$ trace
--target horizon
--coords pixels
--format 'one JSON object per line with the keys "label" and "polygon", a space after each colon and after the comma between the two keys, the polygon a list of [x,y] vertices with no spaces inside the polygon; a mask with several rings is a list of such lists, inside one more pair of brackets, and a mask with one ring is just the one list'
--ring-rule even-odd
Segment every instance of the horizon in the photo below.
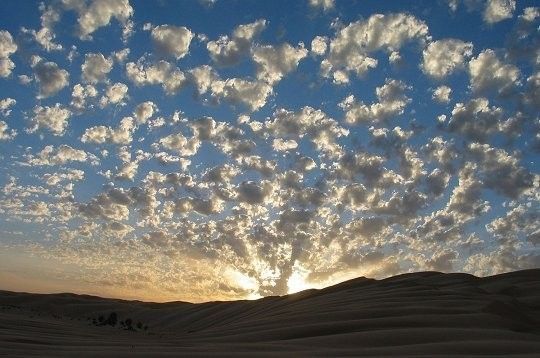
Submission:
{"label": "horizon", "polygon": [[424,271],[469,273],[480,277],[540,267],[540,8],[534,0],[449,0],[404,2],[312,0],[267,2],[208,0],[147,2],[142,0],[57,0],[28,2],[5,0],[0,9],[0,290],[89,294],[101,297],[160,302],[202,302],[253,299],[327,287],[359,277],[379,278]]}

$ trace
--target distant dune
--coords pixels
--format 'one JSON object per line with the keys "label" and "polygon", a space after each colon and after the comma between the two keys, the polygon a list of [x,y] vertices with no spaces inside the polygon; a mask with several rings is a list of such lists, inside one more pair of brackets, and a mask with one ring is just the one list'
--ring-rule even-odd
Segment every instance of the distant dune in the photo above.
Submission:
{"label": "distant dune", "polygon": [[434,272],[423,272],[401,275],[382,280],[359,278],[320,290],[309,290],[282,297],[269,297],[254,301],[214,302],[195,304],[181,302],[161,303],[147,303],[68,294],[43,295],[0,291],[0,356],[161,356],[309,356],[485,356],[490,355],[540,357],[540,269],[521,271],[483,278],[465,274],[446,274]]}

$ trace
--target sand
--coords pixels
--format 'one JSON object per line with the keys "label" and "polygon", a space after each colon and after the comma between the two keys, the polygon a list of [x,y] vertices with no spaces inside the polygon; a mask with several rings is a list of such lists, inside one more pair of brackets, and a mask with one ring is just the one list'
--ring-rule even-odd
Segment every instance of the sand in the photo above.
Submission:
{"label": "sand", "polygon": [[[446,274],[434,272],[423,272],[401,275],[382,280],[359,278],[320,290],[309,290],[283,297],[269,297],[254,301],[214,302],[195,304],[182,302],[154,303],[108,299],[70,294],[34,294],[0,291],[0,356],[153,356],[375,356],[491,356],[540,357],[540,268],[481,278],[465,274]],[[99,324],[99,315],[108,318],[111,312],[116,312],[119,322],[131,318],[134,327],[140,320],[142,328],[125,329],[118,323],[115,327]]]}

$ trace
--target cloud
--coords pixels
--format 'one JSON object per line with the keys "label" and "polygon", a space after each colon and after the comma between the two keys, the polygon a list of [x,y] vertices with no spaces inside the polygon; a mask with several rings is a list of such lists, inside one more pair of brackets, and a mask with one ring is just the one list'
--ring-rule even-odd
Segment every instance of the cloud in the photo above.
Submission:
{"label": "cloud", "polygon": [[489,24],[493,24],[512,17],[516,7],[516,0],[487,0],[485,8],[483,14],[483,18],[485,22]]}
{"label": "cloud", "polygon": [[62,165],[73,161],[84,162],[89,161],[94,165],[98,164],[98,159],[93,155],[85,152],[85,151],[73,148],[71,146],[62,144],[55,149],[55,147],[51,145],[46,146],[39,152],[35,155],[27,155],[27,162],[32,165],[43,165],[47,166]]}
{"label": "cloud", "polygon": [[15,66],[14,62],[9,58],[10,55],[16,52],[18,48],[11,35],[8,31],[4,30],[0,30],[0,77],[8,77],[11,73]]}
{"label": "cloud", "polygon": [[193,138],[187,139],[182,133],[172,134],[163,138],[158,141],[164,148],[178,152],[182,156],[192,156],[196,154],[200,146],[200,142],[197,138]]}
{"label": "cloud", "polygon": [[90,54],[86,54],[84,63],[81,65],[82,79],[86,82],[92,84],[96,84],[100,82],[106,82],[108,73],[112,70],[113,65],[113,61],[109,58],[105,58],[102,53],[92,53]]}
{"label": "cloud", "polygon": [[384,85],[376,88],[376,94],[379,102],[368,105],[361,102],[357,102],[353,95],[347,96],[339,105],[345,112],[345,120],[351,124],[355,124],[385,121],[397,115],[403,114],[406,105],[410,103],[411,99],[406,96],[405,92],[411,88],[401,81],[393,79],[387,79]]}
{"label": "cloud", "polygon": [[130,5],[128,0],[92,0],[88,3],[84,1],[74,0],[67,0],[62,3],[66,9],[76,11],[79,15],[77,20],[78,24],[78,35],[81,40],[92,40],[92,35],[97,29],[108,25],[114,17],[125,26],[128,25],[130,17],[133,15],[134,11]]}
{"label": "cloud", "polygon": [[160,84],[167,95],[172,95],[176,93],[186,85],[187,81],[185,74],[179,69],[170,63],[162,60],[154,64],[145,64],[144,59],[140,59],[137,63],[130,62],[126,64],[126,73],[129,79],[137,86],[153,85]]}
{"label": "cloud", "polygon": [[239,63],[243,57],[248,54],[252,45],[254,39],[265,29],[267,23],[265,19],[260,19],[252,23],[241,25],[235,28],[230,38],[226,35],[222,36],[217,40],[207,42],[207,49],[212,60],[217,66],[223,67],[232,66]]}
{"label": "cloud", "polygon": [[258,64],[257,78],[271,84],[278,82],[287,74],[296,69],[300,61],[307,56],[308,51],[304,47],[302,43],[297,49],[286,43],[276,47],[268,45],[264,46],[257,46],[253,51],[253,61]]}
{"label": "cloud", "polygon": [[421,65],[423,72],[436,79],[440,79],[444,78],[458,69],[463,68],[466,59],[472,55],[473,45],[472,43],[468,43],[455,39],[446,39],[444,40],[440,40],[430,43],[423,52],[423,61]]}
{"label": "cloud", "polygon": [[502,62],[497,56],[493,50],[487,49],[480,53],[477,57],[472,59],[469,63],[470,82],[470,86],[473,91],[477,93],[482,93],[495,92],[501,95],[506,95],[511,94],[515,87],[519,85],[521,76],[520,71],[516,66]]}
{"label": "cloud", "polygon": [[240,78],[230,78],[225,80],[217,80],[212,83],[211,88],[211,92],[212,96],[218,99],[223,99],[232,104],[241,104],[246,106],[250,112],[256,111],[265,105],[269,96],[273,93],[273,87],[265,82],[261,81],[252,81]]}
{"label": "cloud", "polygon": [[158,111],[158,109],[157,105],[150,101],[140,103],[135,109],[134,111],[134,115],[137,124],[143,124],[147,122],[147,121],[155,114],[153,113]]}
{"label": "cloud", "polygon": [[432,98],[436,101],[440,103],[449,103],[451,99],[450,97],[452,90],[450,87],[446,86],[443,85],[436,88],[433,92]]}
{"label": "cloud", "polygon": [[71,105],[76,111],[81,112],[85,110],[87,106],[87,100],[91,98],[95,98],[98,94],[96,88],[92,85],[84,85],[78,84],[73,87]]}
{"label": "cloud", "polygon": [[47,129],[53,133],[53,135],[60,136],[64,135],[66,127],[68,126],[68,121],[71,116],[72,112],[68,109],[64,107],[59,103],[56,103],[53,107],[45,106],[35,106],[33,110],[33,115],[30,119],[30,126],[27,130],[32,133],[40,129]]}
{"label": "cloud", "polygon": [[305,137],[309,139],[313,144],[316,150],[332,157],[339,156],[342,152],[341,146],[337,143],[337,139],[343,136],[347,136],[349,132],[345,128],[341,127],[337,121],[328,117],[323,111],[307,106],[296,112],[280,109],[274,112],[273,117],[265,122],[262,131],[279,140],[273,145],[294,147],[294,143]]}
{"label": "cloud", "polygon": [[105,95],[100,99],[100,106],[103,108],[110,104],[118,104],[122,105],[125,103],[123,102],[128,96],[128,86],[122,83],[118,82],[111,85],[109,85],[105,91]]}
{"label": "cloud", "polygon": [[101,144],[105,143],[112,144],[130,144],[133,139],[133,132],[135,128],[134,119],[131,117],[124,117],[120,122],[119,126],[115,128],[104,126],[96,126],[87,128],[81,138],[82,143],[92,143]]}
{"label": "cloud", "polygon": [[505,150],[491,147],[487,144],[472,143],[468,145],[468,150],[473,159],[478,163],[479,169],[483,176],[483,182],[486,187],[495,191],[512,199],[518,198],[521,193],[533,186],[533,175],[527,170],[520,165],[519,159],[514,156],[508,154]]}
{"label": "cloud", "polygon": [[309,4],[312,8],[321,9],[326,12],[334,8],[335,4],[334,0],[309,0]]}
{"label": "cloud", "polygon": [[12,140],[17,135],[17,131],[14,129],[9,129],[9,128],[6,122],[0,120],[0,141],[5,141]]}
{"label": "cloud", "polygon": [[153,28],[151,32],[151,37],[157,53],[164,56],[171,56],[177,60],[186,56],[189,51],[189,47],[194,35],[190,30],[182,26],[181,27],[170,25],[161,25]]}
{"label": "cloud", "polygon": [[424,22],[411,15],[400,13],[393,14],[374,14],[367,19],[351,23],[337,33],[336,37],[330,40],[330,49],[328,54],[321,64],[321,70],[324,77],[332,77],[335,83],[342,84],[350,82],[348,72],[354,72],[359,78],[371,69],[376,67],[378,63],[377,59],[370,57],[370,53],[382,50],[390,51],[396,51],[410,41],[425,41],[428,37],[428,27]]}
{"label": "cloud", "polygon": [[4,117],[8,117],[11,113],[12,111],[12,107],[18,102],[14,99],[9,97],[4,99],[0,100],[0,115]]}
{"label": "cloud", "polygon": [[321,56],[325,54],[327,50],[328,46],[328,38],[321,36],[317,36],[312,40],[311,45],[311,51],[313,54]]}
{"label": "cloud", "polygon": [[448,123],[448,131],[458,132],[467,138],[476,141],[485,142],[490,135],[504,130],[504,126],[502,121],[503,117],[503,109],[495,106],[489,106],[489,100],[485,98],[477,98],[471,100],[467,103],[457,103],[452,111],[452,116]]}
{"label": "cloud", "polygon": [[65,87],[69,85],[69,74],[66,70],[59,68],[57,64],[53,62],[48,62],[35,55],[32,60],[32,67],[34,71],[34,77],[39,87],[39,92],[37,98],[40,99],[46,98],[56,94]]}

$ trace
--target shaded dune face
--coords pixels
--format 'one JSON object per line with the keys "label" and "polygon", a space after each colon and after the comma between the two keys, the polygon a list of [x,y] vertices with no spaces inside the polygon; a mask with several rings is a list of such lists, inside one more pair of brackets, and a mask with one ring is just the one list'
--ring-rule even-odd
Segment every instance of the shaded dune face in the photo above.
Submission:
{"label": "shaded dune face", "polygon": [[[540,268],[481,278],[466,274],[448,274],[425,272],[401,275],[382,280],[359,278],[320,290],[309,290],[283,297],[268,297],[254,301],[214,302],[198,304],[175,302],[161,304],[118,300],[68,294],[41,295],[0,291],[0,355],[17,356],[39,355],[52,356],[132,356],[187,355],[191,356],[228,355],[239,356],[268,355],[322,356],[455,355],[479,356],[493,354],[508,356],[540,356]],[[106,317],[112,312],[117,313],[119,321],[141,322],[141,327],[129,329],[119,324],[113,326],[95,323],[99,316]]]}

